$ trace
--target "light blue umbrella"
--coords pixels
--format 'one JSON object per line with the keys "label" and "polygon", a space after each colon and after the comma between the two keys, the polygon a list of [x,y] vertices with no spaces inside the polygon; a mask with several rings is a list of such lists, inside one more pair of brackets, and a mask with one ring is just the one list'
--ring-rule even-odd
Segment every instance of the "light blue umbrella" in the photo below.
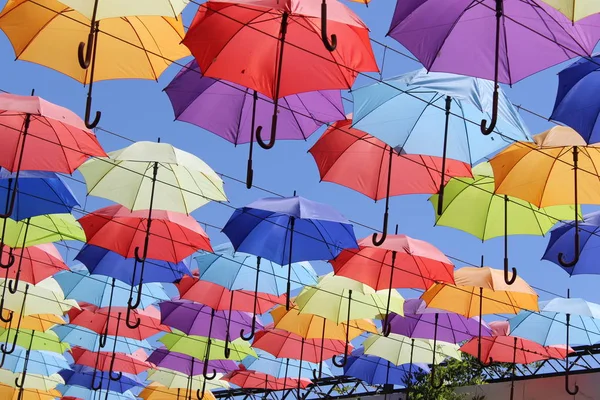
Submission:
{"label": "light blue umbrella", "polygon": [[[55,275],[54,277],[65,293],[65,297],[93,304],[99,307],[109,307],[111,298],[110,295],[111,292],[112,278],[101,275],[90,275],[86,268],[82,265],[76,265],[71,267],[71,271],[63,271]],[[143,293],[140,307],[145,308],[160,301],[169,300],[169,296],[165,291],[162,285],[158,283],[149,283],[143,285]],[[115,287],[112,300],[112,305],[119,306],[127,306],[130,296],[130,286],[120,281],[115,280]]]}
{"label": "light blue umbrella", "polygon": [[[78,346],[94,352],[99,350],[99,334],[89,329],[68,324],[54,327],[52,329],[58,336],[62,342],[67,342],[73,347]],[[153,347],[145,340],[138,340],[119,336],[116,339],[116,347],[115,352],[118,352],[130,354],[141,348],[147,351]],[[105,348],[112,349],[115,341],[115,336],[107,336]]]}
{"label": "light blue umbrella", "polygon": [[[28,373],[47,376],[54,374],[61,370],[70,368],[69,364],[64,356],[53,352],[37,350],[31,350],[27,367]],[[23,372],[25,365],[26,349],[19,346],[17,346],[14,352],[6,355],[2,369],[9,370],[12,372]]]}
{"label": "light blue umbrella", "polygon": [[[231,243],[225,243],[214,247],[214,253],[202,252],[195,259],[198,264],[200,279],[211,282],[231,290],[248,290],[280,296],[286,292],[287,278],[287,268],[266,259],[261,259],[259,265],[257,256],[235,251]],[[301,288],[305,285],[317,285],[317,274],[309,263],[305,261],[291,263],[291,289]]]}
{"label": "light blue umbrella", "polygon": [[[97,392],[91,389],[80,387],[82,386],[64,385],[58,385],[56,389],[62,393],[63,397],[72,396],[70,397],[79,398],[85,400],[97,400],[99,397]],[[129,391],[122,393],[115,392],[113,391],[109,391],[107,397],[106,395],[106,400],[137,400],[138,398]],[[104,398],[105,394],[100,398]]]}
{"label": "light blue umbrella", "polygon": [[[299,376],[302,378],[313,379],[313,372],[319,368],[319,364],[303,361],[301,366],[302,370],[300,374],[300,360],[290,359],[278,358],[267,352],[259,349],[255,349],[258,358],[251,356],[246,357],[242,362],[246,369],[263,373],[279,378],[295,378]],[[333,376],[327,364],[323,364],[322,370],[325,375]]]}

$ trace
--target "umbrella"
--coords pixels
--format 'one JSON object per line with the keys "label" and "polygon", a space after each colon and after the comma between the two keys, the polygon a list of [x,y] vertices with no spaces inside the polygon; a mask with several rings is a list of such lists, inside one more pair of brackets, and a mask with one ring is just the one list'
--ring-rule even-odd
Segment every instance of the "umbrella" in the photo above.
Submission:
{"label": "umbrella", "polygon": [[[65,324],[63,317],[55,314],[36,314],[25,316],[21,316],[13,311],[7,310],[5,308],[1,319],[4,319],[0,323],[0,328],[10,329],[12,322],[12,318],[21,319],[21,325],[24,329],[28,329],[45,332],[57,325]],[[11,318],[11,313],[13,313],[13,317]],[[5,320],[10,320],[7,322],[3,321]]]}
{"label": "umbrella", "polygon": [[101,371],[110,371],[114,368],[115,371],[120,371],[134,375],[138,375],[152,367],[151,361],[146,361],[147,355],[142,348],[131,354],[121,353],[115,353],[114,362],[111,361],[113,357],[111,352],[94,352],[81,347],[76,346],[70,350],[74,363],[97,369]]}
{"label": "umbrella", "polygon": [[[259,349],[256,350],[258,358],[248,357],[242,361],[242,365],[246,370],[264,373],[279,379],[284,379],[291,376],[300,376],[302,380],[309,380],[313,377],[311,373],[315,371],[318,366],[314,363],[306,362],[301,365],[301,361],[289,358],[284,359],[276,357],[270,353]],[[324,363],[323,368],[325,375],[332,376],[332,372],[330,371],[328,366]]]}
{"label": "umbrella", "polygon": [[[348,249],[339,254],[335,259],[330,261],[337,276],[342,276],[359,281],[377,290],[388,289],[387,305],[385,312],[387,316],[390,312],[390,304],[393,288],[412,288],[427,289],[436,282],[454,283],[453,271],[455,266],[443,253],[430,243],[412,238],[405,235],[398,235],[396,227],[396,234],[388,237],[384,232],[383,240],[377,241],[375,236],[371,238],[364,238],[359,241],[359,250]],[[384,335],[390,334],[386,316],[383,331]]]}
{"label": "umbrella", "polygon": [[377,334],[371,335],[363,342],[364,354],[379,357],[389,361],[395,365],[419,363],[426,363],[430,362],[435,352],[435,362],[439,363],[448,357],[460,360],[461,356],[457,345],[448,343],[437,343],[434,351],[433,340],[418,339],[414,339],[392,333],[387,337]]}
{"label": "umbrella", "polygon": [[312,383],[310,380],[306,379],[299,380],[291,378],[277,378],[271,375],[256,371],[248,370],[242,365],[241,365],[239,370],[233,371],[224,376],[223,379],[244,389],[263,389],[267,391],[277,391],[289,389],[291,387],[299,387],[304,388]]}
{"label": "umbrella", "polygon": [[[68,343],[74,346],[78,346],[94,352],[100,350],[99,341],[101,335],[89,329],[68,324],[55,327],[53,331],[61,341]],[[139,340],[123,337],[108,336],[104,347],[114,348],[115,352],[131,354],[140,348],[145,349],[150,349],[153,347],[145,340]]]}
{"label": "umbrella", "polygon": [[364,354],[364,348],[361,347],[354,350],[349,358],[347,363],[344,367],[344,375],[355,377],[364,381],[370,385],[390,384],[394,385],[405,385],[407,381],[412,375],[412,368],[423,373],[429,372],[429,368],[426,363],[422,363],[394,365],[389,361],[380,357]]}
{"label": "umbrella", "polygon": [[541,0],[545,3],[556,9],[569,18],[571,21],[576,22],[586,17],[600,12],[600,9],[596,3],[579,0]]}
{"label": "umbrella", "polygon": [[[71,369],[63,370],[59,372],[65,381],[67,385],[78,386],[89,388],[94,386],[95,384],[96,371],[92,368],[86,366],[74,364]],[[96,389],[99,390],[114,391],[122,393],[135,387],[142,387],[145,385],[134,375],[124,373],[120,380],[114,381],[108,378],[104,379],[105,372],[100,372],[100,383],[101,389]],[[111,381],[116,383],[111,385]]]}
{"label": "umbrella", "polygon": [[[559,220],[567,219],[573,212],[573,207],[560,205],[541,209],[525,201],[515,197],[495,194],[495,188],[493,171],[489,163],[485,162],[478,165],[473,169],[474,178],[458,178],[450,180],[444,189],[446,194],[442,206],[442,212],[436,215],[436,225],[447,226],[467,232],[477,237],[483,241],[499,236],[504,235],[504,260],[505,282],[510,285],[516,279],[517,273],[514,267],[512,275],[509,279],[508,244],[508,235],[523,234],[545,235],[550,228]],[[439,195],[434,195],[429,199],[434,207],[439,203]],[[473,218],[464,218],[465,212],[469,213]]]}
{"label": "umbrella", "polygon": [[10,400],[54,400],[61,397],[61,392],[55,389],[47,391],[36,389],[26,389],[18,388],[8,385],[0,384],[0,395],[3,399]]}
{"label": "umbrella", "polygon": [[217,379],[208,381],[201,376],[200,375],[192,377],[190,383],[190,376],[181,372],[168,370],[163,368],[153,369],[148,371],[148,380],[156,382],[168,388],[185,388],[191,385],[191,389],[198,389],[204,386],[206,391],[214,389],[225,389],[229,388],[229,384],[225,381],[221,379],[223,375],[219,374]]}
{"label": "umbrella", "polygon": [[7,254],[9,259],[11,254],[18,260],[18,264],[6,268],[6,272],[5,279],[22,280],[29,283],[36,284],[62,271],[68,271],[68,267],[65,263],[58,249],[51,242],[38,245],[15,249],[2,248],[2,255]]}
{"label": "umbrella", "polygon": [[[2,168],[0,172],[0,210],[6,210],[7,216],[17,221],[35,216],[47,214],[57,214],[70,213],[75,206],[79,206],[77,199],[69,187],[56,172],[23,170],[19,169],[15,173]],[[34,136],[40,135],[36,131]],[[16,185],[18,190],[13,189]],[[12,196],[16,197],[12,201]]]}
{"label": "umbrella", "polygon": [[404,154],[365,132],[351,127],[352,120],[348,119],[334,123],[313,146],[309,151],[313,157],[319,170],[321,180],[340,184],[359,192],[376,201],[385,198],[386,204],[384,218],[383,241],[387,232],[389,201],[390,196],[410,194],[432,194],[437,192],[439,187],[455,176],[472,176],[468,164],[453,160],[444,161],[436,157]]}
{"label": "umbrella", "polygon": [[[74,259],[81,262],[87,269],[92,274],[102,275],[115,278],[130,285],[139,285],[141,278],[140,270],[136,269],[136,275],[132,276],[131,272],[134,268],[136,261],[135,257],[131,258],[124,257],[119,254],[101,247],[85,244]],[[147,283],[152,282],[174,282],[180,279],[185,275],[191,275],[189,267],[189,260],[187,258],[177,263],[167,261],[147,259],[145,265],[144,277],[143,281]]]}
{"label": "umbrella", "polygon": [[[168,96],[174,111],[176,120],[187,122],[207,130],[236,145],[250,142],[249,151],[246,186],[251,189],[253,176],[252,159],[255,125],[261,126],[267,130],[271,129],[271,117],[269,107],[272,101],[258,92],[233,83],[208,77],[203,77],[197,62],[194,60],[185,65],[164,90]],[[279,126],[286,128],[279,132],[279,139],[305,140],[317,130],[323,123],[334,122],[344,117],[340,90],[329,90],[293,94],[279,99],[282,104],[278,111]]]}
{"label": "umbrella", "polygon": [[[338,324],[344,322],[349,326],[351,320],[378,317],[392,311],[403,315],[403,306],[404,300],[397,290],[388,290],[376,291],[371,287],[358,281],[330,273],[320,278],[318,285],[314,286],[308,286],[300,292],[296,299],[300,312],[317,315],[331,320]],[[334,359],[333,364],[341,368],[345,365],[349,351],[345,351],[341,363]],[[349,336],[350,330],[346,329],[346,345],[348,346],[350,338]]]}
{"label": "umbrella", "polygon": [[[130,285],[118,281],[114,278],[98,275],[90,275],[85,267],[80,264],[72,266],[70,272],[61,272],[53,277],[60,285],[66,297],[93,304],[100,307],[107,307],[112,304],[119,306],[125,306],[130,296]],[[155,283],[145,283],[143,286],[143,292],[140,305],[143,309],[157,302],[170,299],[162,285]]]}
{"label": "umbrella", "polygon": [[[133,78],[157,80],[161,73],[169,66],[170,62],[189,55],[189,51],[180,43],[184,33],[181,19],[170,18],[152,15],[148,16],[131,16],[121,14],[118,18],[109,18],[102,21],[102,30],[99,29],[99,21],[92,15],[92,21],[85,15],[89,10],[89,3],[75,0],[70,0],[74,8],[54,0],[31,1],[27,0],[17,0],[8,4],[0,14],[0,27],[8,36],[13,46],[17,59],[37,63],[58,71],[84,84],[88,84],[88,92],[85,115],[85,125],[91,129],[99,123],[100,113],[96,113],[94,120],[90,120],[93,83],[100,80]],[[74,57],[75,50],[79,45],[79,57]],[[84,40],[89,43],[84,54]],[[26,21],[32,23],[14,24],[18,21]],[[137,4],[146,6],[144,1]],[[130,3],[126,6],[133,10]]]}
{"label": "umbrella", "polygon": [[550,239],[542,259],[550,261],[556,264],[570,275],[591,274],[597,274],[596,262],[598,237],[597,232],[600,228],[600,212],[593,212],[583,216],[583,221],[577,224],[578,228],[578,236],[583,236],[583,240],[579,240],[578,246],[579,259],[576,264],[571,267],[562,265],[559,261],[558,254],[563,254],[571,259],[574,257],[572,244],[575,236],[576,236],[573,221],[562,223],[552,230],[550,235]]}
{"label": "umbrella", "polygon": [[[567,261],[564,253],[559,253],[558,260],[563,267],[572,267],[579,261],[579,204],[593,204],[600,203],[600,182],[594,172],[600,164],[600,148],[586,145],[582,137],[570,128],[555,126],[549,130],[534,136],[535,143],[527,143],[517,142],[490,160],[494,172],[496,193],[513,196],[530,202],[539,207],[564,204],[575,204],[575,212],[574,259]],[[528,169],[535,164],[535,173]],[[526,171],[527,176],[520,176]]]}
{"label": "umbrella", "polygon": [[[444,0],[410,0],[397,2],[396,7],[388,35],[397,40],[414,55],[428,70],[449,72],[494,80],[494,93],[492,99],[492,115],[489,128],[486,120],[482,120],[481,132],[487,135],[492,133],[498,119],[499,97],[499,83],[512,84],[530,75],[577,56],[590,56],[598,37],[588,34],[558,11],[543,2],[524,2],[520,0],[484,0],[475,4],[468,0],[454,1],[450,7]],[[433,38],[425,43],[424,38]],[[415,35],[415,30],[421,34]]]}
{"label": "umbrella", "polygon": [[[157,383],[151,383],[142,390],[139,395],[140,398],[146,400],[173,400],[188,399],[192,398],[192,391],[187,388],[171,388],[171,389]],[[204,400],[216,400],[215,396],[210,391],[206,391],[199,397]]]}
{"label": "umbrella", "polygon": [[[129,327],[133,329],[140,322],[130,323],[129,314],[140,305],[142,289],[145,259],[157,259],[177,263],[198,250],[211,250],[209,239],[204,231],[195,219],[189,215],[169,211],[157,210],[152,210],[152,204],[149,210],[130,211],[123,206],[114,205],[106,207],[84,216],[79,220],[86,234],[87,243],[113,251],[124,257],[130,258],[135,257],[136,261],[141,264],[140,271],[140,281],[137,288],[137,295],[134,300],[133,294],[134,286],[131,286],[130,296],[126,320]],[[131,276],[136,277],[136,267]]]}
{"label": "umbrella", "polygon": [[[44,350],[31,350],[29,353],[29,359],[28,372],[34,374],[48,376],[55,374],[63,369],[68,369],[69,365],[65,357],[61,354],[56,353]],[[7,354],[1,367],[6,370],[13,372],[22,372],[24,368],[24,363],[26,359],[27,349],[22,347],[18,347],[12,354]]]}
{"label": "umbrella", "polygon": [[24,379],[23,374],[12,372],[2,369],[0,372],[0,383],[5,385],[14,386],[15,380],[18,382],[23,381],[23,389],[36,389],[42,391],[49,391],[56,388],[57,385],[66,383],[59,374],[53,374],[49,376],[28,373]]}
{"label": "umbrella", "polygon": [[[162,369],[167,369],[179,372],[188,376],[194,376],[201,375],[204,367],[204,364],[202,360],[197,360],[192,356],[181,353],[169,351],[165,347],[161,347],[154,350],[151,355],[147,358],[147,361]],[[219,373],[225,373],[236,369],[238,364],[231,360],[210,360],[208,368],[213,369]]]}
{"label": "umbrella", "polygon": [[[279,1],[269,0],[258,3],[253,0],[242,0],[232,3],[219,0],[200,7],[183,41],[191,51],[205,76],[233,82],[261,93],[273,100],[274,105],[269,142],[264,142],[261,136],[262,126],[257,127],[256,140],[261,147],[268,149],[274,146],[278,121],[278,106],[280,99],[298,93],[332,89],[350,89],[359,72],[373,72],[378,70],[371,47],[366,26],[349,8],[335,0],[330,0],[328,15],[325,0],[320,10],[317,1],[305,2],[294,0]],[[327,34],[327,23],[341,39],[338,49],[336,40],[329,46]],[[320,29],[317,21],[320,16],[321,22]],[[328,48],[323,48],[323,42],[327,43]],[[312,68],[304,68],[308,64]]]}
{"label": "umbrella", "polygon": [[[567,298],[556,298],[550,301],[540,302],[540,308],[539,313],[524,311],[509,320],[510,324],[511,334],[533,340],[544,345],[561,345],[566,342],[566,348],[572,343],[587,345],[597,343],[600,339],[600,304],[591,303],[579,298],[570,298],[568,291]],[[576,384],[574,389],[570,389],[568,372],[570,368],[568,358],[566,358],[565,390],[571,395],[575,395],[579,389]]]}
{"label": "umbrella", "polygon": [[[158,339],[169,351],[186,354],[198,359],[219,360],[226,360],[224,352],[225,346],[224,341],[200,336],[186,335],[179,331],[173,330],[173,332],[165,335]],[[255,352],[251,348],[245,341],[237,339],[231,342],[229,347],[231,351],[230,359],[240,361],[249,355],[256,356]],[[211,352],[206,352],[209,346],[211,347]],[[210,356],[205,357],[206,353]],[[207,364],[204,365],[208,368]]]}

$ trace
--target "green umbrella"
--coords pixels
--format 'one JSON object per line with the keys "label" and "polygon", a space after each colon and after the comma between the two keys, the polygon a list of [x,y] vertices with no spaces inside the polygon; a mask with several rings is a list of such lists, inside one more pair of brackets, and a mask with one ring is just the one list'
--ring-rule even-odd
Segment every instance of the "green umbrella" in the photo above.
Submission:
{"label": "green umbrella", "polygon": [[31,350],[42,350],[62,354],[71,347],[68,343],[61,342],[57,334],[52,331],[43,332],[26,329],[20,329],[17,333],[15,329],[6,329],[0,328],[0,342],[8,342],[15,333],[17,336],[16,345]]}
{"label": "green umbrella", "polygon": [[205,360],[209,342],[210,340],[210,350],[208,360],[224,360],[228,358],[237,361],[241,361],[247,356],[251,356],[258,357],[255,352],[248,343],[240,339],[235,340],[230,343],[229,348],[231,352],[227,358],[224,353],[225,347],[225,341],[201,336],[186,335],[182,332],[174,330],[158,340],[165,345],[169,351],[176,352],[188,355],[198,359]]}
{"label": "green umbrella", "polygon": [[[509,279],[508,268],[508,235],[545,235],[555,223],[561,220],[572,218],[574,207],[570,205],[562,205],[540,208],[526,201],[511,196],[499,195],[495,194],[495,184],[492,169],[489,163],[485,162],[478,165],[473,169],[474,178],[452,178],[445,187],[442,207],[436,215],[436,224],[462,230],[475,236],[483,241],[504,235],[504,258],[505,280],[508,285],[512,284],[516,278],[516,269],[513,267],[513,276]],[[429,198],[434,208],[438,207],[438,194]]]}

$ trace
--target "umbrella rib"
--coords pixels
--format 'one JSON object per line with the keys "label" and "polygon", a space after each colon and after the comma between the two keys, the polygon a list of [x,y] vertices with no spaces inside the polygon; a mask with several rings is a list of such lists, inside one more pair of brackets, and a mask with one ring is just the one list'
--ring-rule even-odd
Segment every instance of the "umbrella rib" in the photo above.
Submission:
{"label": "umbrella rib", "polygon": [[[236,133],[234,141],[234,146],[237,146],[239,144],[238,141],[240,137],[242,125],[242,118],[245,105],[248,97],[249,97],[249,93],[248,92],[250,89],[246,87],[245,89],[241,89],[241,90],[243,97],[242,103],[240,106],[239,112],[237,120],[237,126]],[[260,98],[261,97],[257,97],[257,103]],[[220,82],[220,80],[215,80],[215,82]],[[254,135],[254,132],[251,132],[251,135]],[[252,141],[252,137],[251,140],[249,141]]]}
{"label": "umbrella rib", "polygon": [[[183,206],[185,210],[185,214],[189,215],[192,211],[189,211],[188,207],[183,190],[182,191],[183,186],[181,184],[173,165],[169,165],[164,167],[169,169],[172,173],[177,185],[176,189],[181,197]],[[202,191],[189,170],[186,168],[182,168],[192,179],[196,185],[197,189],[200,191],[200,195],[202,198]],[[192,192],[195,194],[197,192]]]}
{"label": "umbrella rib", "polygon": [[[302,135],[303,139],[306,141],[307,137],[304,133],[302,127],[299,122],[295,112],[289,103],[287,96],[282,98],[281,97],[280,101],[283,101],[287,107],[289,109],[293,119]],[[306,113],[311,115],[311,119],[314,121],[315,118],[312,115],[309,110],[305,107],[304,108]],[[303,106],[305,106],[304,105],[299,95],[295,95]]]}
{"label": "umbrella rib", "polygon": [[[151,169],[150,165],[154,162],[141,162],[147,164],[143,173],[134,172],[139,178],[139,184],[138,189],[135,194],[131,206],[132,210],[136,208],[136,204],[142,188],[145,178],[152,180],[152,178],[146,176],[147,172]],[[119,159],[120,163],[114,163],[114,167],[110,169],[112,170],[119,165],[124,161]],[[126,171],[131,171],[131,168],[127,168]],[[147,210],[147,207],[142,208]],[[107,173],[105,176],[109,174]]]}
{"label": "umbrella rib", "polygon": [[[165,59],[161,53],[161,49],[156,42],[152,33],[146,26],[143,22],[139,17],[131,17],[127,18],[120,18],[124,21],[130,26],[132,30],[139,42],[139,46],[144,53],[144,54],[149,66],[149,68],[154,76],[154,80],[158,81],[158,77],[151,61],[147,50],[143,42],[136,29],[133,25],[130,20],[133,19],[137,20],[146,30],[154,42],[157,46],[157,51],[160,58],[164,62],[168,65]],[[164,20],[164,16],[160,18]],[[101,31],[98,29],[99,32],[103,32]]]}

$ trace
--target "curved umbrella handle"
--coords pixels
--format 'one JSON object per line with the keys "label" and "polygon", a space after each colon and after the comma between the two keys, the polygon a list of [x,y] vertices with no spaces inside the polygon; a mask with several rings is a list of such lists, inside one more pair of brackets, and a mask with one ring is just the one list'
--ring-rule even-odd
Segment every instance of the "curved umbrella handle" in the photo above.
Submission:
{"label": "curved umbrella handle", "polygon": [[517,269],[514,267],[512,267],[512,274],[509,278],[509,269],[508,260],[506,257],[504,260],[504,280],[507,285],[512,285],[516,280],[518,275],[517,274]]}
{"label": "curved umbrella handle", "polygon": [[3,355],[11,354],[15,351],[16,347],[17,337],[18,337],[18,333],[16,333],[13,338],[10,349],[7,349],[6,343],[4,343],[0,344],[0,351],[1,351]]}
{"label": "curved umbrella handle", "polygon": [[[121,371],[115,373],[115,372],[111,370],[109,373],[109,376],[110,380],[114,381],[118,381],[120,380],[122,376],[122,372],[119,372]],[[116,375],[113,375],[114,374]]]}
{"label": "curved umbrella handle", "polygon": [[382,233],[382,237],[379,239],[377,239],[378,234],[374,233],[372,237],[372,241],[373,245],[377,246],[381,246],[387,238],[388,223],[389,215],[389,204],[391,185],[392,171],[394,151],[390,145],[389,147],[389,152],[388,173],[386,190],[385,205],[385,210],[383,222]]}
{"label": "curved umbrella handle", "polygon": [[98,4],[98,0],[95,0],[93,9],[92,16],[90,23],[90,30],[88,35],[87,44],[87,49],[86,47],[86,43],[80,42],[78,49],[78,60],[81,68],[86,69],[89,67],[92,56],[93,48],[94,50],[95,35],[97,28],[98,28],[96,18]]}
{"label": "curved umbrella handle", "polygon": [[346,365],[347,361],[347,353],[343,353],[345,354],[342,357],[342,361],[338,362],[334,356],[332,359],[332,363],[336,366],[340,368],[342,368]]}
{"label": "curved umbrella handle", "polygon": [[[202,400],[204,398],[206,389],[206,378],[203,382],[202,389],[197,389],[196,394],[196,396],[198,400]],[[191,385],[190,386],[191,388]],[[190,390],[191,392],[191,389]]]}
{"label": "curved umbrella handle", "polygon": [[87,96],[84,121],[85,125],[88,129],[94,129],[99,123],[101,116],[101,112],[96,110],[94,119],[90,120],[91,115],[92,101],[92,84],[90,83]]}
{"label": "curved umbrella handle", "polygon": [[[12,294],[16,294],[18,290],[18,286],[20,277],[20,268],[17,272],[14,280],[8,282],[8,288],[10,293]],[[14,282],[14,287],[13,285]]]}
{"label": "curved umbrella handle", "polygon": [[145,245],[144,248],[143,254],[144,255],[140,256],[140,246],[136,246],[134,250],[134,257],[137,262],[141,263],[145,262],[147,255],[148,248]]}
{"label": "curved umbrella handle", "polygon": [[[9,201],[6,208],[6,212],[4,213],[0,213],[0,218],[4,219],[8,218],[12,215],[16,201],[17,188],[17,184],[15,182],[15,188],[11,191],[10,187],[11,185],[9,181],[9,187],[8,189],[10,197],[9,196]],[[21,146],[21,153],[23,152],[24,146]],[[18,179],[18,175],[20,171],[17,171],[17,178],[15,179]],[[10,182],[13,179],[9,179]],[[28,116],[29,118],[29,113]]]}
{"label": "curved umbrella handle", "polygon": [[489,127],[486,127],[487,123],[486,119],[481,119],[480,129],[483,135],[490,135],[494,130],[497,123],[498,115],[498,85],[496,82],[493,95],[492,110],[492,116]]}
{"label": "curved umbrella handle", "polygon": [[224,354],[226,359],[229,359],[231,354],[231,350],[229,347],[230,342],[229,335],[227,335],[226,338],[224,348]]}
{"label": "curved umbrella handle", "polygon": [[437,339],[437,333],[439,314],[435,312],[434,321],[434,327],[433,350],[433,355],[432,366],[430,374],[430,385],[435,389],[439,389],[443,386],[443,382],[440,380],[439,384],[435,382],[436,359]]}
{"label": "curved umbrella handle", "polygon": [[[393,279],[396,259],[397,255],[397,251],[392,251],[392,254],[390,266],[391,271],[390,272],[390,278],[388,288],[388,295],[385,314],[385,317],[382,324],[382,333],[385,337],[389,337],[391,330],[391,326],[389,322],[390,307],[392,294]],[[395,233],[398,234],[398,226],[396,224]]]}
{"label": "curved umbrella handle", "polygon": [[100,377],[99,382],[97,385],[96,383],[97,369],[94,369],[94,372],[92,376],[91,388],[93,391],[97,391],[101,389],[102,387],[102,385],[103,377],[101,373]]}
{"label": "curved umbrella handle", "polygon": [[[21,310],[17,324],[17,326],[11,347],[11,348],[7,350],[6,343],[0,344],[0,351],[5,354],[12,354],[15,350],[20,328],[21,323],[25,309],[25,305],[29,288],[29,284],[27,284],[25,288],[23,299],[21,306]],[[11,312],[10,320],[12,320],[15,313]],[[31,341],[33,339],[35,332],[31,332]],[[4,298],[2,298],[1,304],[3,305]],[[30,353],[25,353],[28,354]]]}
{"label": "curved umbrella handle", "polygon": [[209,376],[208,371],[208,366],[210,357],[210,350],[212,342],[210,339],[208,341],[205,359],[204,361],[204,365],[202,374],[205,380],[213,380],[216,376],[216,371],[213,367],[212,372]]}
{"label": "curved umbrella handle", "polygon": [[379,234],[377,233],[373,233],[372,237],[372,241],[373,245],[377,246],[381,246],[385,241],[387,237],[388,221],[388,217],[389,215],[387,211],[386,211],[384,215],[382,231],[382,236],[378,239]]}
{"label": "curved umbrella handle", "polygon": [[14,313],[12,311],[8,310],[9,311],[9,315],[8,317],[4,317],[3,315],[4,307],[4,298],[1,298],[0,301],[0,320],[6,323],[10,323],[12,321]]}
{"label": "curved umbrella handle", "polygon": [[2,368],[6,360],[6,354],[5,352],[1,352],[0,361],[0,368]]}
{"label": "curved umbrella handle", "polygon": [[335,51],[337,44],[337,36],[334,34],[331,35],[331,43],[329,42],[329,38],[327,32],[327,5],[326,0],[322,0],[321,9],[321,35],[322,41],[326,49],[331,52]]}
{"label": "curved umbrella handle", "polygon": [[[258,289],[259,285],[260,271],[261,257],[257,257],[256,268],[256,275],[254,296],[253,313],[250,336],[244,336],[244,329],[241,329],[240,334],[241,338],[245,341],[251,341],[255,334],[256,324],[256,318],[258,302]],[[233,293],[232,291],[230,302],[230,314],[232,309],[233,301]]]}
{"label": "curved umbrella handle", "polygon": [[19,388],[23,388],[24,385],[25,375],[23,372],[21,375],[15,378],[15,386]]}
{"label": "curved umbrella handle", "polygon": [[[115,340],[113,346],[111,360],[109,367],[109,380],[114,381],[119,381],[122,376],[122,372],[117,372],[116,375],[113,375],[114,371],[114,367],[116,358],[116,351],[117,337],[119,336],[119,332],[120,322],[122,314],[120,311],[117,316],[117,322],[115,332]],[[107,323],[106,334],[108,335],[108,319]]]}
{"label": "curved umbrella handle", "polygon": [[558,260],[561,266],[566,267],[572,267],[576,265],[580,258],[580,243],[579,226],[578,203],[578,172],[577,174],[578,166],[578,147],[574,145],[573,150],[573,156],[574,178],[574,201],[575,217],[574,252],[574,259],[569,262],[565,261],[563,252],[558,253]]}
{"label": "curved umbrella handle", "polygon": [[0,268],[8,269],[9,268],[15,263],[16,259],[13,253],[13,249],[11,248],[9,248],[8,258],[8,262],[7,263],[3,263],[2,260],[2,256],[1,258],[2,253],[1,251],[0,253]]}
{"label": "curved umbrella handle", "polygon": [[136,317],[136,322],[134,323],[130,323],[131,313],[134,309],[128,304],[127,310],[126,319],[125,319],[127,327],[131,329],[135,329],[139,327],[141,323],[141,321],[139,317]]}
{"label": "curved umbrella handle", "polygon": [[260,147],[266,150],[273,148],[275,144],[276,140],[276,128],[278,116],[276,115],[277,111],[276,108],[272,117],[272,123],[270,135],[269,142],[265,142],[261,136],[263,128],[262,126],[258,126],[255,133],[256,138],[256,142],[258,143]]}
{"label": "curved umbrella handle", "polygon": [[348,358],[349,339],[351,308],[352,294],[353,290],[348,290],[348,301],[347,318],[346,329],[345,348],[342,360],[343,361],[339,362],[333,356],[332,361],[334,365],[340,368],[344,367],[346,365]]}
{"label": "curved umbrella handle", "polygon": [[509,200],[507,195],[504,195],[504,257],[504,280],[507,285],[512,285],[516,281],[517,275],[517,269],[512,266],[512,274],[509,278],[509,270],[508,247],[508,206]]}
{"label": "curved umbrella handle", "polygon": [[486,127],[488,120],[482,119],[480,126],[481,134],[488,135],[492,133],[496,125],[498,117],[498,111],[499,69],[500,42],[501,24],[501,19],[503,15],[503,0],[495,0],[496,31],[495,34],[495,62],[494,83],[494,87],[492,107],[492,116],[489,127]]}

